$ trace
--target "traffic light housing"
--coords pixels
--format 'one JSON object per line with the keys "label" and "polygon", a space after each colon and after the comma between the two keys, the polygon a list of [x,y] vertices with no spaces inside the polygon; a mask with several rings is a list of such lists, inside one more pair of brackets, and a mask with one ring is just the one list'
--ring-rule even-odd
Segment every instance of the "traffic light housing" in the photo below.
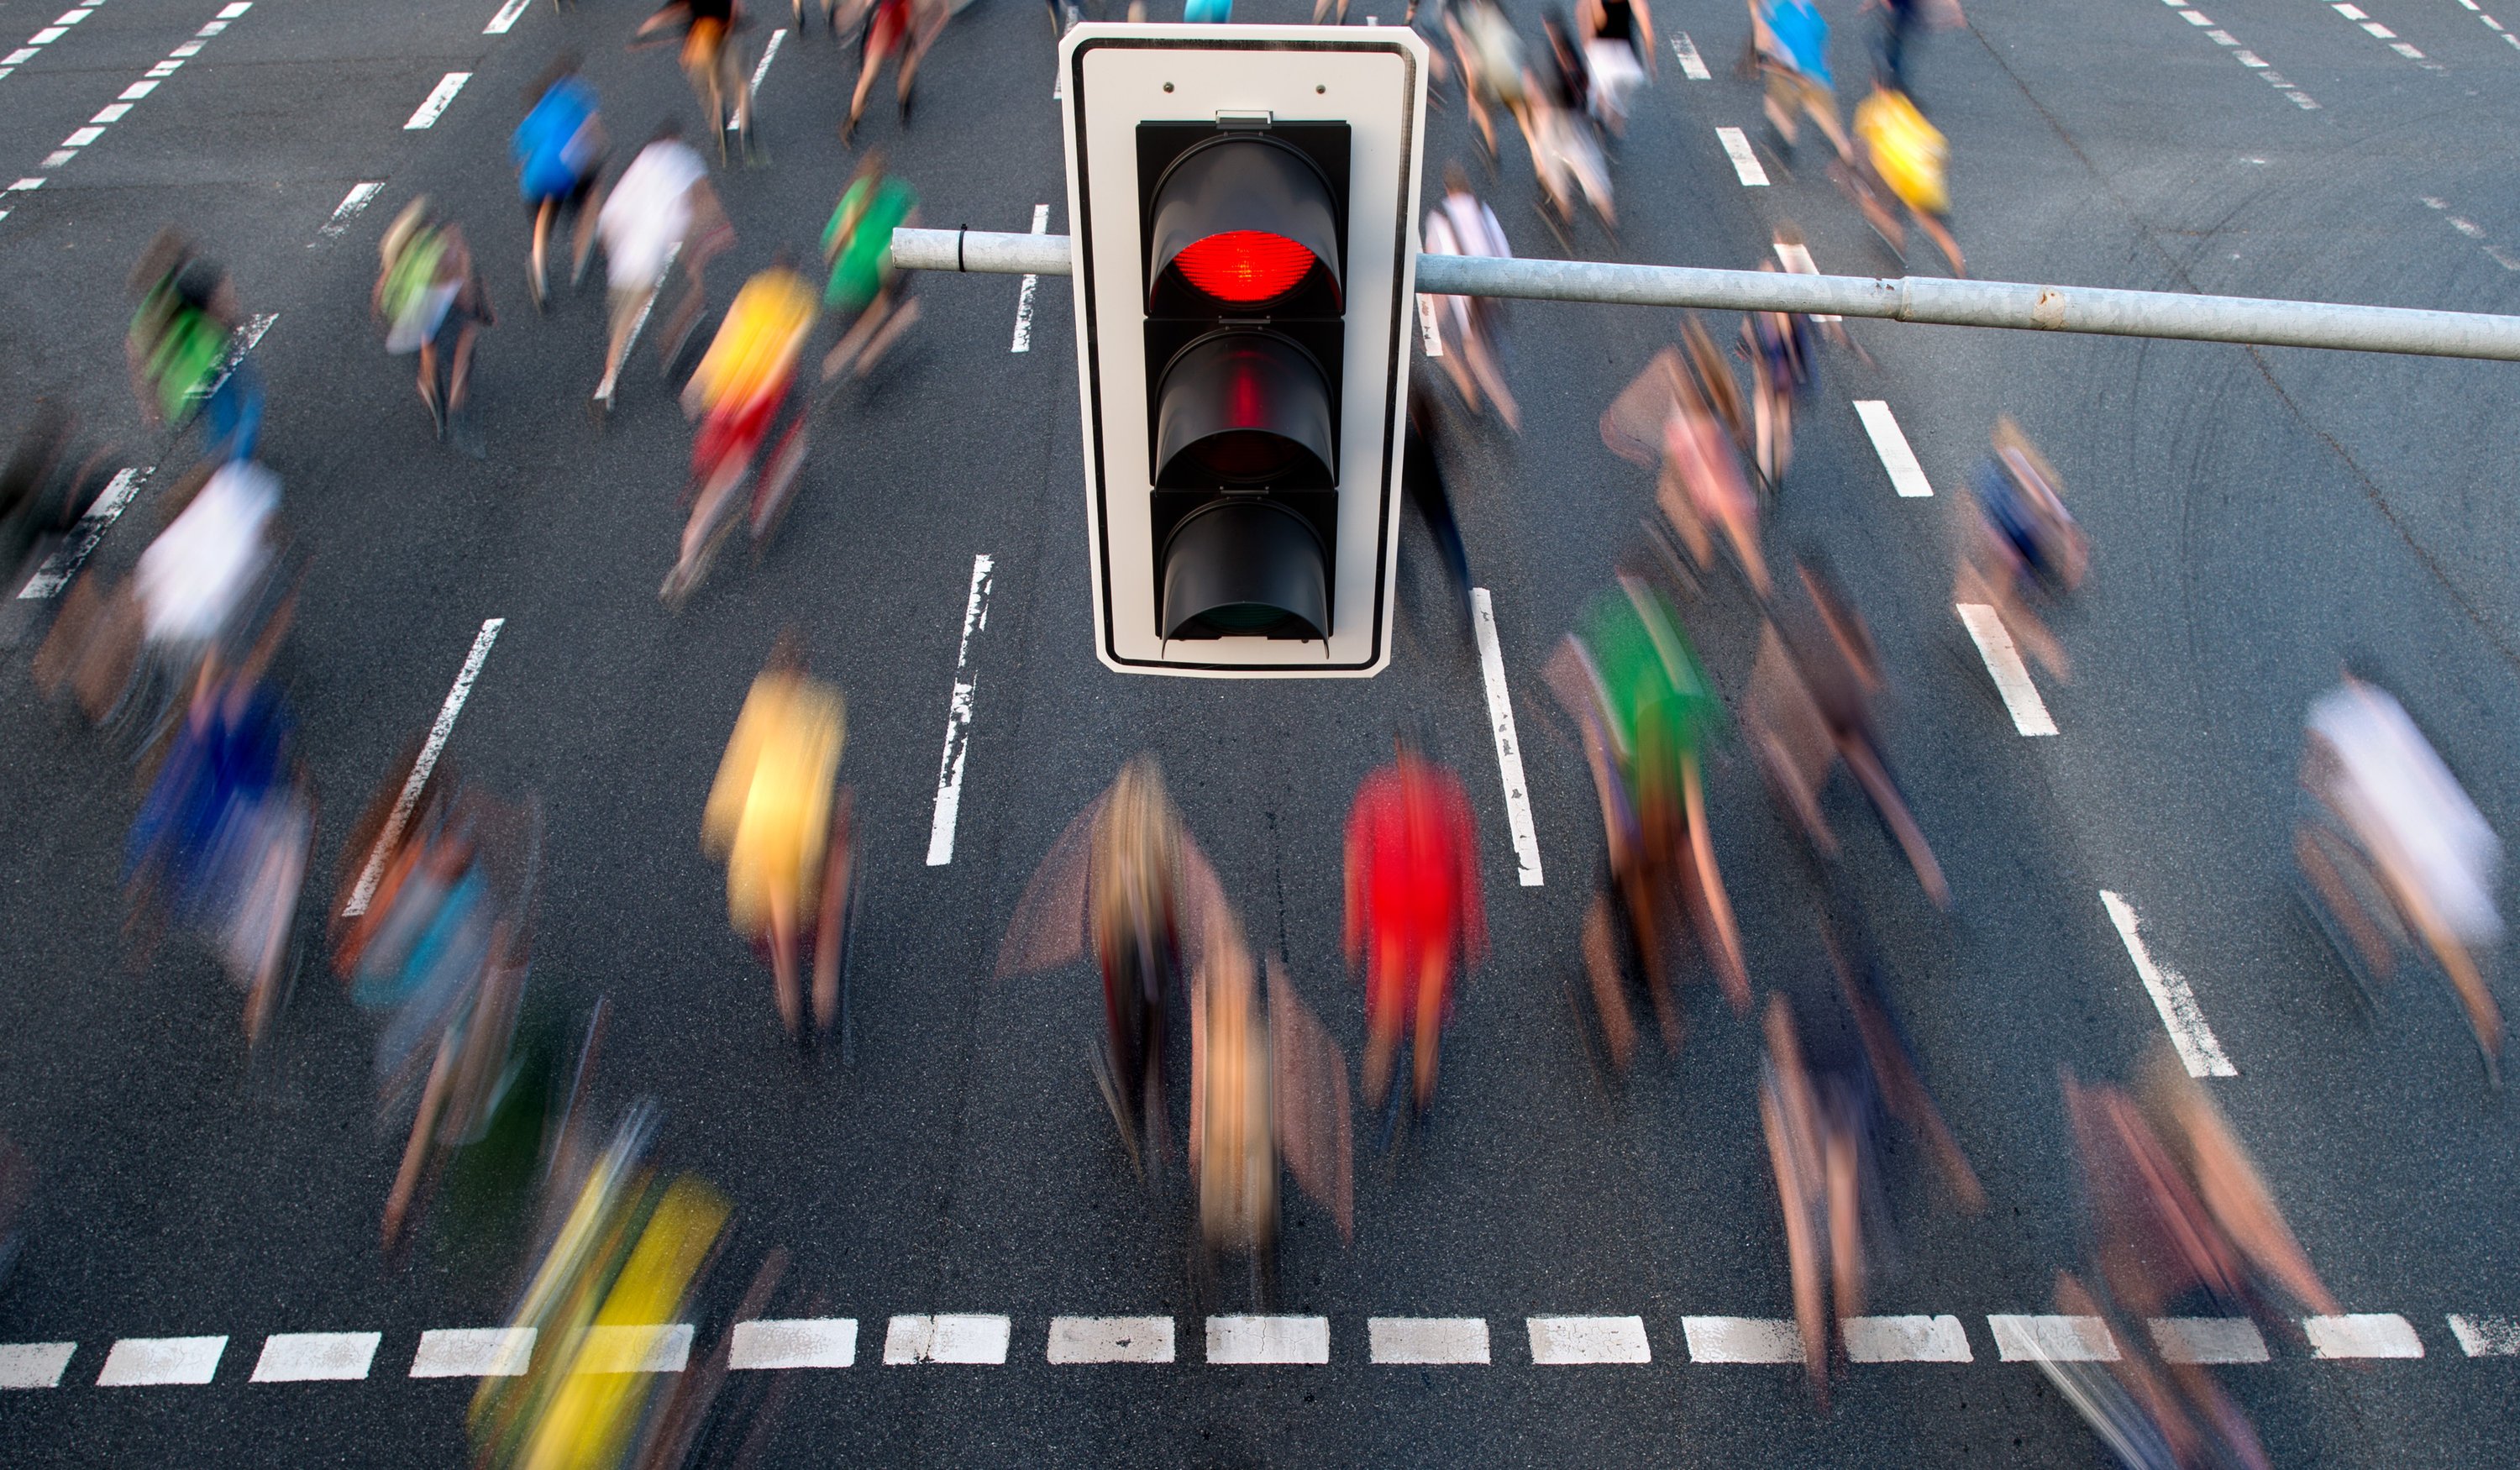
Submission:
{"label": "traffic light housing", "polygon": [[1329,27],[1079,25],[1062,47],[1098,654],[1114,670],[1234,677],[1370,675],[1387,664],[1411,286],[1425,51],[1409,31]]}

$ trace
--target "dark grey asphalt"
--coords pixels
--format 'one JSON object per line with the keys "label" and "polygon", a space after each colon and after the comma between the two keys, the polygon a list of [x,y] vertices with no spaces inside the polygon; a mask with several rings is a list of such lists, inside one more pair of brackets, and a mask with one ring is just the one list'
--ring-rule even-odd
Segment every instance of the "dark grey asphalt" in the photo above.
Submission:
{"label": "dark grey asphalt", "polygon": [[[1549,882],[1518,888],[1474,657],[1414,528],[1395,666],[1373,682],[1215,684],[1113,677],[1090,651],[1069,296],[1045,281],[1029,355],[1010,354],[1014,280],[933,278],[907,350],[830,421],[785,536],[760,566],[736,556],[679,617],[657,605],[690,431],[643,354],[604,430],[581,408],[601,363],[602,302],[593,285],[536,320],[522,292],[523,222],[504,155],[523,88],[562,44],[584,49],[617,139],[692,106],[668,56],[620,49],[640,7],[596,0],[481,35],[496,3],[262,0],[39,190],[0,197],[0,430],[57,390],[141,464],[174,462],[133,413],[118,351],[128,261],[168,221],[210,244],[270,330],[268,447],[310,575],[286,675],[325,806],[321,869],[398,748],[424,733],[482,618],[508,619],[447,757],[495,791],[538,794],[550,824],[535,987],[560,1014],[615,1006],[603,1100],[660,1099],[665,1159],[725,1188],[739,1213],[698,1320],[716,1331],[765,1249],[794,1253],[790,1312],[858,1316],[860,1367],[801,1376],[771,1441],[777,1464],[2100,1464],[2102,1450],[2029,1366],[1998,1363],[1985,1314],[2041,1311],[2079,1252],[2057,1071],[2121,1078],[2162,1032],[2097,896],[2126,894],[2161,962],[2184,973],[2240,1076],[2213,1084],[2348,1311],[2404,1314],[2425,1343],[2420,1362],[2318,1363],[2298,1342],[2227,1376],[2281,1464],[2498,1465],[2520,1459],[2511,1359],[2466,1359],[2443,1314],[2520,1314],[2512,1112],[2488,1097],[2448,997],[2417,989],[2367,1028],[2288,896],[2285,825],[2301,712],[2350,650],[2385,669],[2503,832],[2520,832],[2520,604],[2507,367],[1856,324],[1873,366],[1832,354],[1770,544],[1826,548],[1870,615],[1900,688],[1892,750],[1958,898],[1943,917],[1861,824],[1838,874],[1876,929],[1923,1066],[1995,1202],[1983,1221],[1949,1220],[1912,1157],[1899,1156],[1903,1248],[1873,1310],[1960,1315],[1975,1363],[1854,1367],[1819,1414],[1795,1369],[1689,1364],[1681,1316],[1787,1313],[1781,1234],[1755,1121],[1756,1034],[1699,990],[1688,1048],[1612,1087],[1596,1078],[1567,997],[1576,924],[1600,858],[1588,778],[1537,672],[1650,509],[1644,476],[1599,447],[1598,412],[1679,322],[1659,311],[1524,304],[1511,313],[1525,434],[1461,427],[1445,444],[1475,574],[1494,594]],[[199,956],[129,961],[116,884],[130,776],[27,686],[22,648],[0,675],[0,1124],[45,1170],[28,1257],[0,1308],[0,1342],[77,1341],[63,1389],[0,1395],[0,1456],[14,1464],[456,1464],[469,1384],[405,1378],[420,1331],[498,1321],[504,1279],[445,1250],[382,1261],[374,1224],[395,1158],[367,1102],[371,1022],[313,977],[286,1016],[278,1078],[248,1089],[232,996]],[[1282,1308],[1330,1317],[1327,1367],[1207,1367],[1184,1251],[1190,1204],[1134,1187],[1083,1060],[1097,1021],[1090,976],[991,980],[996,941],[1036,861],[1129,753],[1151,748],[1244,917],[1353,1053],[1363,1021],[1337,957],[1340,825],[1353,785],[1419,717],[1463,776],[1481,825],[1496,954],[1461,996],[1433,1129],[1359,1158],[1356,1244],[1291,1208]],[[1985,277],[2520,311],[2520,209],[2507,186],[2520,54],[2451,0],[2365,3],[2441,68],[2425,69],[2311,0],[2216,0],[2204,13],[2319,105],[2303,110],[2157,0],[1987,1],[1923,48],[1917,90],[1955,146],[1958,233]],[[858,1067],[798,1068],[695,838],[701,799],[746,683],[785,622],[846,691],[869,875]],[[1717,75],[1663,70],[1619,156],[1622,239],[1578,232],[1579,254],[1746,265],[1789,217],[1829,271],[1892,269],[1807,148],[1767,191],[1738,187],[1712,129],[1766,130],[1731,65],[1745,22],[1732,0],[1666,0]],[[1950,496],[2000,411],[2017,415],[2059,467],[2098,551],[2089,595],[2063,624],[2077,679],[2044,686],[2060,736],[2017,737],[1950,609]],[[1047,19],[1019,0],[986,0],[945,33],[906,132],[882,84],[867,133],[922,191],[927,223],[1022,230],[1039,201],[1066,228]],[[378,231],[424,191],[469,225],[504,317],[480,349],[481,464],[441,448],[364,315]],[[853,159],[832,136],[852,74],[823,36],[788,41],[761,93],[769,165],[721,178],[742,240],[716,290],[814,237]],[[212,0],[112,0],[0,85],[0,178],[16,177],[221,7]],[[1811,963],[1820,884],[1737,753],[1713,771],[1715,829],[1759,979]],[[997,558],[955,861],[922,862],[972,556]],[[1051,1314],[1168,1314],[1183,1335],[1175,1366],[1050,1367],[1041,1356]],[[880,1367],[884,1317],[939,1310],[1012,1315],[1006,1367]],[[1486,1316],[1497,1365],[1422,1370],[1366,1361],[1368,1316]],[[1651,1366],[1535,1368],[1525,1315],[1641,1314]],[[248,1385],[265,1333],[382,1331],[366,1383]],[[211,1387],[92,1388],[116,1337],[230,1333]],[[1887,399],[1941,494],[1896,500],[1848,402]],[[1719,589],[1692,617],[1720,679],[1736,690],[1748,660],[1738,597]],[[1494,201],[1521,253],[1555,253],[1511,141]],[[95,562],[119,573],[154,524],[146,491]],[[385,188],[338,242],[308,245],[352,182]],[[401,124],[447,70],[475,74],[432,130]],[[1435,112],[1428,167],[1470,153],[1457,107]],[[1840,76],[1858,78],[1864,19],[1834,0]],[[0,4],[0,39],[34,33],[58,11]],[[1246,0],[1241,20],[1303,20],[1297,0]]]}

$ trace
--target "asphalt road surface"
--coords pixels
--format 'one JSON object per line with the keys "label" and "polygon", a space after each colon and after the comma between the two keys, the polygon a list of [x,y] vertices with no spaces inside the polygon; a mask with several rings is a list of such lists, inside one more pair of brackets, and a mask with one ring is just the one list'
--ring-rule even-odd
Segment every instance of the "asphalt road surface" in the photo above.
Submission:
{"label": "asphalt road surface", "polygon": [[[854,1320],[855,1365],[788,1374],[763,1464],[2092,1464],[2105,1451],[1995,1322],[2044,1312],[2083,1250],[2058,1074],[2125,1079],[2166,1027],[2102,893],[2118,895],[2235,1074],[2209,1080],[2353,1322],[2267,1338],[2268,1360],[2224,1370],[2279,1464],[2503,1466],[2520,1460],[2516,1133],[2439,986],[2410,986],[2371,1022],[2293,901],[2287,832],[2303,711],[2350,653],[2383,669],[2504,833],[2520,832],[2520,544],[2508,366],[1853,323],[1867,359],[1829,350],[1770,546],[1825,550],[1871,619],[1897,686],[1888,741],[1958,901],[1939,914],[1842,788],[1836,884],[1868,918],[1924,1071],[1993,1200],[1982,1219],[1954,1218],[1912,1149],[1890,1156],[1899,1246],[1870,1302],[1939,1360],[1846,1364],[1823,1412],[1797,1366],[1721,1362],[1712,1318],[1790,1315],[1780,1220],[1757,1125],[1758,1031],[1692,986],[1687,1047],[1605,1079],[1572,1002],[1578,921],[1604,861],[1589,776],[1539,671],[1651,511],[1649,476],[1601,448],[1598,412],[1681,324],[1670,311],[1527,303],[1509,312],[1522,434],[1456,418],[1443,440],[1476,582],[1491,593],[1546,881],[1520,883],[1474,643],[1413,524],[1393,667],[1372,682],[1218,683],[1112,676],[1091,652],[1070,295],[1044,281],[1019,352],[1015,279],[939,276],[898,357],[832,406],[785,534],[757,564],[736,554],[679,615],[658,604],[691,432],[644,344],[605,426],[586,412],[605,331],[598,282],[532,312],[508,142],[526,86],[562,46],[581,49],[617,140],[697,111],[668,52],[625,50],[637,5],[275,0],[7,0],[0,136],[1,431],[58,393],[136,468],[182,463],[135,411],[119,353],[129,262],[169,222],[206,243],[267,326],[268,449],[308,574],[283,675],[324,808],[303,925],[318,934],[351,817],[435,716],[486,619],[505,619],[445,748],[453,768],[546,814],[536,1000],[570,1026],[610,998],[600,1104],[658,1100],[661,1162],[712,1180],[738,1213],[691,1320],[714,1343],[766,1250],[792,1253],[782,1315]],[[233,994],[198,950],[134,958],[118,886],[132,773],[30,685],[22,644],[0,691],[0,1123],[43,1173],[0,1327],[1,1368],[0,1439],[9,1464],[448,1465],[463,1460],[470,1377],[411,1377],[426,1333],[504,1321],[514,1275],[427,1232],[408,1260],[380,1254],[376,1218],[397,1157],[369,1091],[374,1024],[311,967],[283,1021],[272,1075],[248,1081]],[[1915,60],[1916,92],[1953,143],[1957,234],[1988,279],[2520,311],[2519,51],[2490,0],[1979,1]],[[1187,1193],[1137,1184],[1087,1068],[1100,1018],[1090,972],[994,980],[997,944],[1034,865],[1129,754],[1151,750],[1245,921],[1354,1057],[1363,1006],[1339,954],[1342,820],[1357,782],[1420,724],[1471,793],[1496,949],[1458,998],[1436,1114],[1384,1144],[1360,1117],[1355,1240],[1291,1203],[1275,1313],[1326,1361],[1227,1363],[1248,1283],[1193,1281]],[[868,861],[854,1066],[796,1062],[697,837],[699,807],[748,681],[785,625],[849,697],[848,754]],[[1732,66],[1747,22],[1734,0],[1664,0],[1655,19],[1712,72],[1693,80],[1669,49],[1616,156],[1621,231],[1552,239],[1516,139],[1485,174],[1451,88],[1433,113],[1425,160],[1467,162],[1520,253],[1747,267],[1791,218],[1823,271],[1896,273],[1806,145],[1782,157]],[[905,127],[883,82],[856,147],[884,147],[935,224],[1066,230],[1049,20],[1020,0],[985,0],[945,30]],[[2057,734],[2023,737],[1953,610],[1948,545],[1961,478],[2008,412],[2056,463],[2096,550],[2092,582],[2062,627],[2075,677],[2037,683]],[[479,461],[442,444],[365,311],[382,225],[421,193],[469,225],[501,314],[477,358]],[[763,163],[719,174],[740,243],[711,278],[717,300],[784,246],[807,255],[857,155],[834,137],[855,65],[823,33],[785,35],[759,85]],[[1711,770],[1713,826],[1759,982],[1814,966],[1822,883],[1736,744]],[[1050,1361],[1054,1317],[1161,1317],[1178,1347],[1166,1363]],[[118,1341],[219,1337],[206,1384],[99,1387]],[[1749,651],[1740,593],[1719,576],[1690,617],[1722,683],[1738,690]],[[340,1381],[252,1382],[275,1334],[350,1333]],[[886,1363],[924,1314],[967,1314],[986,1363]],[[973,711],[948,862],[933,861],[941,757],[959,683]],[[1899,497],[1855,401],[1886,403],[1935,493]],[[93,569],[119,574],[147,544],[160,472],[100,543]],[[1484,1346],[1485,1365],[1375,1362],[1375,1332]],[[1869,17],[1830,0],[1840,77],[1860,78]],[[1739,178],[1718,128],[1743,128],[1769,182]],[[1245,0],[1238,20],[1302,21],[1297,0]],[[789,17],[774,5],[742,37],[753,62]],[[426,128],[413,114],[452,73],[468,77]]]}

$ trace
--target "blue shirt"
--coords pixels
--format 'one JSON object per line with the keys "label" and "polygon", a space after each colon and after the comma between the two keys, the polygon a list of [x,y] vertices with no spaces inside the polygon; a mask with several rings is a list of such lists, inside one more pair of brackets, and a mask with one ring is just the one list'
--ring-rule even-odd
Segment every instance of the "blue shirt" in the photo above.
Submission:
{"label": "blue shirt", "polygon": [[1769,26],[1796,70],[1824,88],[1833,86],[1826,65],[1827,23],[1810,0],[1779,0],[1769,17]]}
{"label": "blue shirt", "polygon": [[568,75],[553,85],[517,128],[512,141],[512,156],[520,168],[519,187],[528,201],[567,195],[579,185],[586,160],[581,150],[571,147],[596,112],[596,93],[584,79]]}

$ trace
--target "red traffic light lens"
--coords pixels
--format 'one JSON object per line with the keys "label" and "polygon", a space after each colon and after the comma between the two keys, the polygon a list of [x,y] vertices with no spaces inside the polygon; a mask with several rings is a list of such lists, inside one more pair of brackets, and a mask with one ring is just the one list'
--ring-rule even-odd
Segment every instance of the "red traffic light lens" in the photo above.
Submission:
{"label": "red traffic light lens", "polygon": [[1209,297],[1234,305],[1260,305],[1283,296],[1303,281],[1315,263],[1313,251],[1287,237],[1258,230],[1235,230],[1208,236],[1181,250],[1172,263],[1192,286]]}

